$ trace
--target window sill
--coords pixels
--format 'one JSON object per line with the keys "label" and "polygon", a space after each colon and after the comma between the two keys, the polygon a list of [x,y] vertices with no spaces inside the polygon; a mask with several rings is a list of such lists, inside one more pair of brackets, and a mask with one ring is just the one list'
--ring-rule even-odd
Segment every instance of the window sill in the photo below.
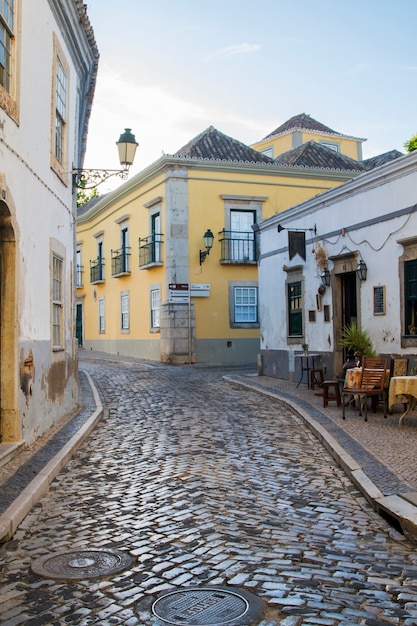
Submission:
{"label": "window sill", "polygon": [[411,348],[417,347],[417,335],[403,335],[401,339],[401,346],[402,348],[406,348],[413,347]]}
{"label": "window sill", "polygon": [[257,261],[255,260],[231,260],[225,259],[227,260],[221,260],[220,263],[222,265],[246,265],[257,266]]}
{"label": "window sill", "polygon": [[151,263],[139,266],[139,269],[142,270],[151,268],[156,267],[161,267],[163,266],[163,262],[153,262]]}

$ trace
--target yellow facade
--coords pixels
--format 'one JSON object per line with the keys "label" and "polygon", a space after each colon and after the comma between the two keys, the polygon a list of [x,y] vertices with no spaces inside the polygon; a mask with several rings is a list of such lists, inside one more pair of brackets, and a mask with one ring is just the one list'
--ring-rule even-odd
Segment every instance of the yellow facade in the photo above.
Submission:
{"label": "yellow facade", "polygon": [[[200,362],[255,363],[259,347],[259,320],[235,322],[235,296],[254,295],[257,285],[257,263],[251,247],[250,254],[236,259],[224,250],[237,243],[226,234],[232,231],[230,217],[249,213],[258,222],[352,178],[352,172],[324,172],[320,170],[298,170],[266,164],[181,158],[165,156],[106,196],[85,212],[79,214],[77,222],[77,263],[84,268],[77,289],[77,315],[80,321],[79,342],[85,348],[174,363]],[[158,224],[160,239],[154,252],[160,253],[160,259],[140,266],[139,239],[152,241],[154,224]],[[209,293],[201,296],[193,295],[189,302],[175,298],[169,288],[171,284],[209,285]],[[128,231],[129,267],[122,272],[112,272],[111,251],[121,251],[123,230]],[[104,280],[93,280],[98,276],[90,274],[90,261],[97,261],[100,244],[104,261]],[[208,228],[214,235],[214,244],[204,261],[200,265],[200,250],[204,251],[203,236]],[[159,291],[160,311],[151,313],[151,304]],[[156,314],[160,316],[160,326],[152,326]],[[239,305],[239,316],[246,307]]]}
{"label": "yellow facade", "polygon": [[251,146],[262,153],[267,153],[274,159],[280,155],[310,141],[313,141],[325,146],[330,147],[339,153],[355,160],[362,160],[362,145],[363,139],[348,136],[337,133],[323,133],[316,131],[311,131],[304,129],[298,129],[270,136]]}

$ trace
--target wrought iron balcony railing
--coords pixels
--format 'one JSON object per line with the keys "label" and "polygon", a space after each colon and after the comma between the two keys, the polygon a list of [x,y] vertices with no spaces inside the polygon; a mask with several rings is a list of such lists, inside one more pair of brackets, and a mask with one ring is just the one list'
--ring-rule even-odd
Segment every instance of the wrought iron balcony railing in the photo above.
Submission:
{"label": "wrought iron balcony railing", "polygon": [[90,260],[90,283],[92,284],[102,282],[105,280],[104,275],[104,259],[99,257],[94,260]]}
{"label": "wrought iron balcony railing", "polygon": [[112,277],[122,276],[130,273],[130,260],[131,252],[130,254],[131,247],[125,247],[119,250],[111,250],[111,257]]}
{"label": "wrought iron balcony railing", "polygon": [[162,251],[163,243],[163,234],[160,233],[156,233],[152,235],[144,238],[139,238],[139,267],[142,268],[151,265],[162,265],[163,263]]}
{"label": "wrought iron balcony railing", "polygon": [[225,263],[248,264],[253,264],[257,262],[256,253],[256,246],[254,232],[248,232],[230,231],[222,230],[219,235],[223,236],[219,239],[221,246],[221,262]]}

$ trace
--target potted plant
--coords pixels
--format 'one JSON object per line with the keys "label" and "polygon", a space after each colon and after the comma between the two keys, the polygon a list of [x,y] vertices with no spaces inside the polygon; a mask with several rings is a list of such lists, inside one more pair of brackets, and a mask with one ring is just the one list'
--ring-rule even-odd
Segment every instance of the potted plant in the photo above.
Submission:
{"label": "potted plant", "polygon": [[309,348],[309,344],[305,343],[304,343],[303,342],[302,347],[304,354],[308,354]]}
{"label": "potted plant", "polygon": [[348,355],[353,356],[361,361],[364,356],[371,357],[375,357],[379,355],[375,350],[371,339],[368,333],[365,329],[359,328],[355,322],[345,325],[340,332],[340,345],[346,349]]}

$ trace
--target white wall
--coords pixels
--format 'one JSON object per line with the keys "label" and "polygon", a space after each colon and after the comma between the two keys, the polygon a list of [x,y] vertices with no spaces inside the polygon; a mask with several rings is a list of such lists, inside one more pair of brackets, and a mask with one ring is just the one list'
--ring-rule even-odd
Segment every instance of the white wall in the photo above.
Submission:
{"label": "white wall", "polygon": [[[368,330],[378,352],[385,354],[396,353],[416,354],[417,346],[401,347],[401,328],[399,259],[403,253],[403,246],[396,241],[417,235],[417,152],[400,158],[322,195],[274,216],[260,224],[260,243],[261,251],[259,275],[261,336],[261,352],[281,352],[276,358],[281,364],[275,368],[285,370],[288,349],[301,350],[301,343],[308,343],[310,350],[322,353],[333,353],[335,336],[340,330],[334,326],[333,315],[328,323],[323,321],[323,312],[316,311],[316,323],[308,323],[308,309],[316,309],[316,296],[321,280],[314,258],[313,250],[319,243],[330,257],[357,252],[364,260],[368,268],[367,280],[359,286],[359,323]],[[287,275],[282,266],[292,267],[302,265],[305,334],[298,345],[289,345],[287,337],[287,308],[285,283]],[[288,229],[306,229],[306,262],[298,256],[289,260],[287,229],[277,233],[278,223]],[[386,289],[386,315],[373,315],[373,287],[383,285]],[[322,305],[329,304],[331,313],[340,304],[334,301],[334,285],[332,276],[332,284],[322,296]],[[335,264],[330,259],[328,265],[331,272]],[[309,230],[316,226],[317,236]]]}
{"label": "white wall", "polygon": [[[54,67],[54,35],[58,41],[69,69],[67,121],[68,145],[67,162],[69,171],[76,162],[82,137],[78,136],[79,93],[86,93],[95,60],[74,2],[50,2],[43,0],[28,2],[24,0],[17,16],[20,26],[16,39],[19,51],[17,69],[19,118],[17,123],[0,107],[0,173],[3,185],[3,199],[11,214],[16,243],[17,270],[16,275],[18,296],[16,306],[18,349],[15,360],[21,438],[30,443],[60,417],[74,410],[78,403],[77,368],[77,355],[75,343],[74,282],[75,198],[69,173],[66,185],[51,167],[51,136],[54,132],[53,115],[51,108]],[[53,352],[51,338],[51,248],[64,257],[64,311],[65,345],[62,351]],[[33,355],[33,379],[29,398],[20,388],[22,362],[31,351]]]}

